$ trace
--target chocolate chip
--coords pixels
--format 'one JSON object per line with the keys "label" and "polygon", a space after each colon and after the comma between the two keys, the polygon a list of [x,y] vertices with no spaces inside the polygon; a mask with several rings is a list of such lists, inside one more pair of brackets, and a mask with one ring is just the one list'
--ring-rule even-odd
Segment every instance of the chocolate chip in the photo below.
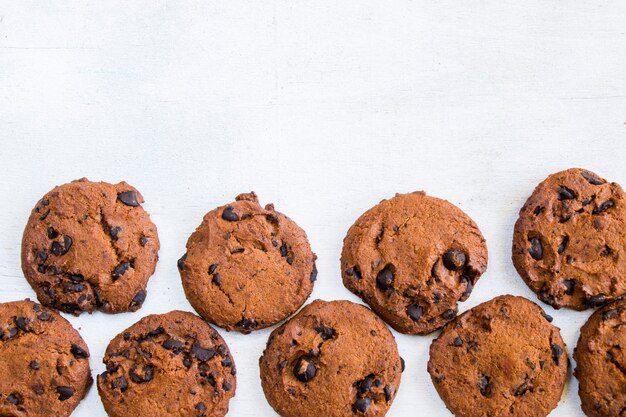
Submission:
{"label": "chocolate chip", "polygon": [[316,327],[315,326],[315,331],[320,334],[320,335],[323,340],[327,340],[332,339],[335,335],[335,331],[331,328],[321,324]]}
{"label": "chocolate chip", "polygon": [[49,204],[49,200],[47,199],[43,199],[41,202],[42,205],[44,206],[48,206]]}
{"label": "chocolate chip", "polygon": [[57,395],[58,393],[58,398],[60,401],[64,401],[74,396],[74,392],[72,388],[63,386],[60,386],[56,388]]}
{"label": "chocolate chip", "polygon": [[183,364],[188,370],[192,365],[192,359],[189,353],[185,352],[183,358]]}
{"label": "chocolate chip", "polygon": [[74,344],[72,344],[70,350],[73,356],[77,359],[82,359],[89,358],[89,354],[86,350],[79,346]]}
{"label": "chocolate chip", "polygon": [[420,306],[416,305],[409,305],[407,309],[407,313],[410,318],[415,321],[418,321],[423,314],[423,310]]}
{"label": "chocolate chip", "polygon": [[215,355],[215,349],[211,348],[206,348],[208,349],[202,348],[196,341],[192,346],[192,353],[195,358],[201,362],[206,362],[213,358]]}
{"label": "chocolate chip", "polygon": [[184,345],[181,341],[171,338],[169,338],[162,343],[162,347],[168,350],[176,351],[180,351]]}
{"label": "chocolate chip", "polygon": [[391,387],[388,385],[387,384],[384,388],[385,399],[388,403],[392,398],[392,394],[393,394]]}
{"label": "chocolate chip", "polygon": [[115,241],[117,241],[119,237],[119,233],[121,232],[122,228],[118,226],[113,227],[109,228],[109,234],[111,238]]}
{"label": "chocolate chip", "polygon": [[277,368],[282,371],[285,367],[287,365],[287,361],[285,360],[278,362]]}
{"label": "chocolate chip", "polygon": [[225,367],[229,367],[232,366],[232,359],[228,356],[221,361],[221,365]]}
{"label": "chocolate chip", "polygon": [[124,192],[118,193],[117,198],[120,201],[124,204],[132,207],[136,207],[140,205],[137,199],[137,196],[136,191],[126,191]]}
{"label": "chocolate chip", "polygon": [[533,214],[536,216],[542,213],[545,209],[545,207],[539,206],[538,206],[533,210]]}
{"label": "chocolate chip", "polygon": [[64,285],[63,292],[66,293],[79,293],[83,291],[84,290],[84,286],[81,284],[70,284],[65,286]]}
{"label": "chocolate chip", "polygon": [[618,313],[617,309],[610,309],[612,310],[608,310],[602,313],[602,320],[604,321],[615,318],[617,317]]}
{"label": "chocolate chip", "polygon": [[447,320],[451,320],[455,318],[457,314],[457,311],[453,309],[449,309],[445,311],[444,312],[442,315],[443,318]]}
{"label": "chocolate chip", "polygon": [[564,293],[567,295],[571,295],[574,293],[575,289],[576,281],[573,279],[567,279],[562,282],[565,287],[565,289]]}
{"label": "chocolate chip", "polygon": [[365,413],[369,407],[371,403],[371,399],[368,397],[364,398],[357,399],[353,406],[353,410],[354,412],[358,412]]}
{"label": "chocolate chip", "polygon": [[562,252],[566,249],[569,242],[569,238],[567,235],[563,237],[561,242],[559,245],[557,250],[559,254],[564,253]]}
{"label": "chocolate chip", "polygon": [[214,274],[216,270],[219,265],[220,264],[214,263],[216,264],[211,264],[208,269],[208,274],[210,275]]}
{"label": "chocolate chip", "polygon": [[67,274],[68,278],[74,283],[79,283],[84,282],[84,276],[79,274]]}
{"label": "chocolate chip", "polygon": [[14,405],[18,405],[22,403],[22,401],[18,394],[11,394],[6,397],[6,401]]}
{"label": "chocolate chip", "polygon": [[392,269],[388,264],[379,272],[376,278],[376,282],[379,289],[385,291],[389,289],[393,286],[394,278],[394,274]]}
{"label": "chocolate chip", "polygon": [[120,376],[112,381],[111,386],[112,389],[120,389],[122,393],[123,392],[128,388],[128,383],[125,377],[124,376]]}
{"label": "chocolate chip", "polygon": [[357,383],[358,391],[360,395],[363,395],[370,391],[374,383],[374,379],[375,379],[373,374],[370,374],[362,380]]}
{"label": "chocolate chip", "polygon": [[235,325],[243,331],[249,331],[255,328],[257,325],[256,321],[255,321],[251,319],[244,318],[237,323]]}
{"label": "chocolate chip", "polygon": [[72,245],[73,241],[71,237],[64,234],[63,239],[63,244],[60,243],[56,241],[53,242],[51,246],[51,251],[53,255],[57,256],[61,256],[66,254],[70,249]]}
{"label": "chocolate chip", "polygon": [[596,177],[590,173],[585,171],[584,170],[581,174],[590,184],[595,185],[600,185],[605,183],[606,182]]}
{"label": "chocolate chip", "polygon": [[307,382],[314,378],[317,370],[312,358],[304,356],[297,359],[294,365],[293,372],[294,376],[301,382]]}
{"label": "chocolate chip", "polygon": [[118,279],[127,272],[128,269],[132,267],[132,266],[131,262],[122,262],[118,266],[117,265],[113,271],[112,277],[114,281]]}
{"label": "chocolate chip", "polygon": [[401,368],[401,372],[404,372],[405,368],[405,362],[403,358],[401,357],[400,356]]}
{"label": "chocolate chip", "polygon": [[492,386],[491,382],[491,378],[488,376],[483,375],[479,381],[478,385],[481,395],[485,396],[486,397],[491,397],[493,394]]}
{"label": "chocolate chip", "polygon": [[137,368],[134,364],[129,371],[129,375],[132,381],[139,384],[151,381],[153,378],[153,365],[147,365],[143,366],[142,371],[143,375],[138,374],[136,371]]}
{"label": "chocolate chip", "polygon": [[239,216],[234,212],[234,208],[232,206],[228,206],[223,210],[222,214],[222,218],[227,221],[232,222],[237,221],[239,220]]}
{"label": "chocolate chip", "polygon": [[547,321],[551,323],[553,321],[553,317],[549,315],[544,312],[542,314],[543,316]]}
{"label": "chocolate chip", "polygon": [[58,237],[59,235],[58,231],[57,231],[52,227],[48,227],[47,231],[47,235],[49,239],[54,239]]}
{"label": "chocolate chip", "polygon": [[606,296],[601,294],[597,295],[595,295],[589,298],[585,301],[586,304],[592,307],[598,307],[604,305],[608,300]]}
{"label": "chocolate chip", "polygon": [[177,266],[180,271],[182,271],[184,268],[185,262],[187,257],[187,253],[185,253],[177,262]]}
{"label": "chocolate chip", "polygon": [[144,302],[146,297],[146,293],[145,290],[140,290],[135,296],[132,300],[131,305],[133,307],[137,306],[141,306]]}
{"label": "chocolate chip", "polygon": [[555,365],[559,366],[560,361],[560,357],[563,353],[563,348],[557,344],[551,343],[551,345],[552,359]]}
{"label": "chocolate chip", "polygon": [[206,409],[206,407],[204,403],[200,402],[197,405],[196,403],[195,409],[199,411],[205,411]]}
{"label": "chocolate chip", "polygon": [[362,280],[362,276],[358,266],[354,266],[348,268],[344,271],[346,275],[351,276],[352,276],[358,281]]}
{"label": "chocolate chip", "polygon": [[143,247],[145,247],[149,241],[149,238],[143,235],[140,238],[140,245]]}
{"label": "chocolate chip", "polygon": [[522,384],[515,388],[514,393],[513,391],[514,396],[521,396],[525,394],[530,388],[529,381],[528,382],[528,377],[527,375],[525,380]]}
{"label": "chocolate chip", "polygon": [[288,250],[287,244],[283,242],[279,249],[280,251],[281,256],[284,257],[288,256],[289,251]]}
{"label": "chocolate chip", "polygon": [[456,336],[453,340],[452,345],[458,347],[459,347],[463,345],[463,341],[460,336]]}
{"label": "chocolate chip", "polygon": [[50,210],[49,209],[45,211],[39,218],[40,221],[44,221],[48,216],[50,214]]}
{"label": "chocolate chip", "polygon": [[454,271],[459,271],[465,266],[467,261],[465,253],[462,251],[454,249],[449,249],[443,256],[443,263],[445,267],[449,270]]}
{"label": "chocolate chip", "polygon": [[38,370],[40,368],[40,364],[37,360],[33,360],[29,363],[29,367],[34,370]]}
{"label": "chocolate chip", "polygon": [[221,278],[220,274],[215,274],[214,276],[213,274],[212,282],[219,287],[220,285],[221,287]]}
{"label": "chocolate chip", "polygon": [[529,240],[531,244],[531,246],[529,250],[529,253],[532,258],[536,260],[541,260],[543,257],[543,249],[542,244],[540,239],[536,237],[529,238]]}
{"label": "chocolate chip", "polygon": [[600,256],[604,257],[608,256],[613,252],[611,248],[607,245],[604,245],[604,246],[601,252],[600,251]]}
{"label": "chocolate chip", "polygon": [[16,324],[19,329],[25,332],[31,332],[32,330],[33,329],[29,326],[30,320],[28,318],[20,316],[15,319]]}
{"label": "chocolate chip", "polygon": [[564,186],[560,186],[558,189],[558,199],[561,200],[565,200],[574,199],[575,197],[575,192],[572,190]]}
{"label": "chocolate chip", "polygon": [[231,390],[232,386],[229,382],[225,381],[224,381],[222,385],[223,390],[227,392]]}
{"label": "chocolate chip", "polygon": [[52,318],[51,317],[50,313],[46,312],[43,312],[38,315],[37,314],[37,318],[41,321],[48,321]]}
{"label": "chocolate chip", "polygon": [[316,269],[316,265],[314,262],[312,271],[310,275],[310,282],[315,282],[317,278],[318,272],[317,267]]}
{"label": "chocolate chip", "polygon": [[615,205],[614,201],[612,200],[608,200],[600,204],[591,211],[595,215],[599,214],[607,210]]}

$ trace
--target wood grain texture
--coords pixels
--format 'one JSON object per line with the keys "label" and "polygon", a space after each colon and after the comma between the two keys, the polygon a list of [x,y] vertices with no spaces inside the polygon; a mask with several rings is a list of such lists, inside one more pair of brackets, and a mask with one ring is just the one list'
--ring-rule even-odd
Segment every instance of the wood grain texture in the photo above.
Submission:
{"label": "wood grain texture", "polygon": [[[536,184],[551,172],[579,165],[626,186],[626,41],[624,1],[489,1],[315,1],[271,0],[264,2],[224,1],[112,1],[102,2],[0,2],[0,156],[3,178],[0,182],[0,302],[35,296],[20,272],[20,238],[30,210],[41,195],[55,185],[84,176],[94,180],[127,181],[142,191],[162,241],[161,257],[143,309],[133,314],[69,317],[91,347],[93,374],[104,371],[100,360],[110,338],[147,314],[177,309],[192,310],[184,296],[176,266],[187,239],[206,211],[254,189],[263,203],[271,201],[306,230],[318,260],[319,277],[312,298],[358,300],[340,285],[339,260],[342,240],[349,226],[364,210],[396,192],[422,190],[458,205],[475,220],[488,240],[490,267],[461,311],[499,294],[511,293],[536,299],[515,272],[510,260],[512,229],[519,209]],[[398,396],[388,416],[449,416],[425,371],[431,337],[395,335],[407,366]],[[262,394],[257,364],[271,328],[248,336],[222,332],[233,352],[238,366],[238,394],[231,403],[231,416],[275,416]],[[555,319],[571,352],[588,312],[557,311],[543,305]],[[570,378],[561,403],[551,416],[581,416],[575,379]],[[105,415],[94,388],[73,415],[99,417]]]}

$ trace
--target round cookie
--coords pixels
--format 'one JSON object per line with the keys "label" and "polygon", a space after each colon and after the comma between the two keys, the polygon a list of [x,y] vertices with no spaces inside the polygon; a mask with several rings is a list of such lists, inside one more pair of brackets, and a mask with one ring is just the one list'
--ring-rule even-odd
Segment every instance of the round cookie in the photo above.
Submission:
{"label": "round cookie", "polygon": [[28,300],[0,303],[0,385],[0,416],[18,416],[23,417],[48,416],[65,417],[69,416],[86,394],[93,382],[89,365],[89,350],[82,338],[69,322],[54,311]]}
{"label": "round cookie", "polygon": [[512,250],[512,260],[518,272],[530,288],[537,294],[539,299],[555,308],[565,307],[580,310],[599,306],[626,292],[626,232],[626,201],[624,192],[618,184],[611,183],[587,170],[572,168],[551,175],[537,186],[520,211],[514,230]]}
{"label": "round cookie", "polygon": [[338,417],[355,415],[384,416],[391,405],[399,387],[403,363],[398,353],[394,337],[382,321],[366,307],[347,301],[327,301],[315,300],[304,308],[294,317],[272,332],[260,362],[261,381],[266,398],[275,411],[282,417],[311,417],[315,416]]}
{"label": "round cookie", "polygon": [[566,349],[558,328],[550,323],[552,318],[546,315],[538,305],[522,297],[504,295],[493,299],[477,306],[459,316],[445,327],[440,335],[431,345],[428,370],[437,391],[449,410],[457,417],[508,416],[545,417],[555,408],[561,397],[567,375],[569,364]]}
{"label": "round cookie", "polygon": [[576,364],[575,375],[579,382],[579,394],[585,414],[590,417],[616,417],[626,415],[626,349],[626,299],[622,299],[603,307],[594,313],[583,327],[574,353]]}
{"label": "round cookie", "polygon": [[256,194],[252,193],[238,195],[235,202],[212,210],[205,215],[203,221],[187,241],[187,251],[178,262],[185,294],[196,311],[205,319],[227,330],[235,330],[246,333],[276,324],[293,314],[304,302],[312,291],[317,272],[315,265],[316,256],[311,250],[305,232],[286,216],[274,210],[273,204],[260,207]]}
{"label": "round cookie", "polygon": [[141,416],[163,416],[167,415],[209,417],[221,417],[227,414],[230,399],[236,394],[236,371],[234,361],[226,344],[219,334],[208,324],[192,313],[180,311],[173,311],[163,314],[146,316],[110,341],[103,359],[107,370],[97,377],[98,390],[107,414],[112,417]]}
{"label": "round cookie", "polygon": [[441,327],[457,315],[459,301],[465,301],[469,296],[475,283],[486,270],[488,257],[486,243],[476,224],[461,210],[447,201],[427,196],[423,191],[406,194],[399,194],[388,200],[384,200],[363,214],[349,230],[344,240],[341,261],[343,282],[348,289],[360,297],[389,324],[399,332],[411,334],[428,334]]}
{"label": "round cookie", "polygon": [[32,211],[24,232],[22,242],[22,269],[41,303],[68,313],[78,315],[84,311],[91,312],[96,309],[111,313],[134,311],[140,308],[145,299],[148,279],[153,274],[158,257],[159,241],[156,228],[142,207],[143,198],[137,190],[124,182],[113,184],[91,182],[84,178],[54,188],[41,199]]}

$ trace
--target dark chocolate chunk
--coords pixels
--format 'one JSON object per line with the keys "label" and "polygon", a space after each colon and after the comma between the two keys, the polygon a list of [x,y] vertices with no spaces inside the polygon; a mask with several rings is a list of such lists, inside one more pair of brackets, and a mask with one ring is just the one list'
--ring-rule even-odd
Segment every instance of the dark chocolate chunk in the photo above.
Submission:
{"label": "dark chocolate chunk", "polygon": [[314,378],[317,370],[315,364],[311,358],[307,356],[302,356],[296,360],[293,370],[294,375],[299,381],[303,382],[307,382]]}
{"label": "dark chocolate chunk", "polygon": [[481,395],[485,396],[486,397],[491,397],[493,394],[493,388],[491,383],[491,379],[489,376],[483,375],[480,379],[478,383],[478,385]]}
{"label": "dark chocolate chunk", "polygon": [[380,271],[377,276],[376,281],[378,288],[384,291],[388,290],[393,286],[394,278],[394,274],[392,268],[388,265]]}
{"label": "dark chocolate chunk", "polygon": [[565,294],[570,295],[574,294],[576,282],[574,279],[568,279],[563,281],[563,285],[565,286]]}
{"label": "dark chocolate chunk", "polygon": [[569,238],[567,235],[562,238],[561,242],[558,247],[557,252],[560,254],[564,252],[569,242]]}
{"label": "dark chocolate chunk", "polygon": [[312,271],[310,275],[310,282],[315,282],[317,278],[318,272],[317,267],[316,269],[316,265],[314,262]]}
{"label": "dark chocolate chunk", "polygon": [[127,206],[136,207],[140,205],[137,199],[137,196],[136,191],[127,191],[119,193],[118,192],[117,199]]}
{"label": "dark chocolate chunk", "polygon": [[239,218],[238,214],[234,212],[234,208],[232,206],[228,206],[223,210],[222,215],[222,219],[223,219],[230,222],[238,221],[240,219]]}
{"label": "dark chocolate chunk", "polygon": [[575,192],[572,190],[564,186],[560,186],[557,191],[558,191],[558,196],[559,200],[565,200],[574,199],[575,197]]}
{"label": "dark chocolate chunk", "polygon": [[20,316],[15,318],[15,322],[17,327],[21,330],[25,332],[31,332],[32,330],[33,329],[29,326],[30,320],[28,318]]}
{"label": "dark chocolate chunk", "polygon": [[74,391],[72,388],[64,386],[60,386],[56,388],[57,395],[58,393],[58,398],[60,401],[64,401],[74,396]]}
{"label": "dark chocolate chunk", "polygon": [[122,393],[123,392],[128,388],[128,383],[125,377],[124,376],[120,376],[112,381],[111,386],[112,389],[120,389]]}
{"label": "dark chocolate chunk", "polygon": [[22,402],[22,400],[18,394],[12,393],[13,394],[9,394],[6,398],[6,401],[14,405],[20,405]]}
{"label": "dark chocolate chunk", "polygon": [[208,361],[215,356],[215,349],[211,348],[206,348],[208,349],[202,348],[196,341],[192,346],[192,353],[195,358],[201,362],[206,362]]}
{"label": "dark chocolate chunk", "polygon": [[465,253],[462,251],[454,249],[451,249],[444,253],[443,258],[443,263],[445,267],[449,270],[454,271],[459,271],[465,266],[467,261]]}
{"label": "dark chocolate chunk", "polygon": [[177,266],[180,271],[182,271],[184,268],[185,262],[187,257],[187,253],[185,253],[177,262]]}
{"label": "dark chocolate chunk", "polygon": [[51,246],[50,250],[53,255],[57,256],[61,256],[66,254],[70,249],[72,245],[73,241],[71,237],[64,234],[63,238],[63,242],[62,244],[57,241],[54,241]]}
{"label": "dark chocolate chunk", "polygon": [[114,281],[118,279],[127,272],[127,270],[131,268],[132,266],[131,262],[123,262],[116,266],[115,268],[112,275]]}
{"label": "dark chocolate chunk", "polygon": [[607,200],[600,204],[591,211],[595,215],[599,214],[604,212],[615,205],[614,201],[612,200]]}
{"label": "dark chocolate chunk", "polygon": [[590,184],[595,185],[599,185],[604,184],[604,181],[596,177],[590,173],[585,171],[584,170],[581,174]]}
{"label": "dark chocolate chunk", "polygon": [[355,413],[358,412],[365,413],[369,407],[371,403],[371,398],[367,397],[363,398],[361,398],[357,399],[353,406],[353,410]]}
{"label": "dark chocolate chunk", "polygon": [[540,239],[536,237],[529,238],[529,240],[531,244],[531,246],[529,250],[529,253],[533,259],[537,260],[541,260],[543,257],[543,249],[542,244]]}
{"label": "dark chocolate chunk", "polygon": [[560,362],[560,358],[563,353],[563,348],[555,343],[551,343],[550,345],[552,354],[552,359],[555,365],[559,366]]}
{"label": "dark chocolate chunk", "polygon": [[79,346],[74,344],[72,344],[70,350],[73,356],[77,359],[82,359],[89,358],[89,354],[86,350]]}
{"label": "dark chocolate chunk", "polygon": [[423,310],[420,306],[416,305],[410,305],[407,309],[407,313],[410,318],[415,321],[418,321],[423,314]]}
{"label": "dark chocolate chunk", "polygon": [[172,338],[169,338],[163,342],[162,345],[164,349],[175,351],[179,351],[183,348],[184,344],[183,342]]}
{"label": "dark chocolate chunk", "polygon": [[122,228],[118,226],[113,227],[109,228],[109,234],[111,238],[115,241],[118,240],[119,236],[120,231],[121,233]]}
{"label": "dark chocolate chunk", "polygon": [[135,296],[132,300],[131,305],[132,306],[141,306],[144,302],[146,297],[146,293],[145,290],[140,290]]}

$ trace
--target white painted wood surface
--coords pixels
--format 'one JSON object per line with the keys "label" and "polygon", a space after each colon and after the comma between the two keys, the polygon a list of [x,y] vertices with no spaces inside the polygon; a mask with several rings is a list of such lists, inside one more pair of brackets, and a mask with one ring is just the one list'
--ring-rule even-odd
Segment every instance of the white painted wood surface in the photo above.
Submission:
{"label": "white painted wood surface", "polygon": [[[161,259],[149,286],[148,298],[140,312],[110,316],[99,313],[67,318],[79,329],[91,349],[93,374],[103,372],[102,355],[109,339],[145,315],[175,309],[192,310],[183,294],[176,265],[188,237],[207,210],[231,200],[238,193],[253,190],[299,223],[307,232],[318,257],[319,279],[311,298],[359,300],[341,286],[339,256],[345,231],[364,210],[393,193],[420,190],[448,199],[471,215],[486,236],[490,254],[489,268],[461,311],[499,294],[514,293],[536,300],[515,272],[510,260],[511,231],[519,209],[536,184],[552,171],[579,165],[626,185],[626,4],[622,1],[367,1],[363,0],[327,1],[275,0],[262,2],[234,1],[0,1],[0,160],[3,178],[0,184],[0,302],[35,296],[20,270],[20,237],[31,207],[52,186],[83,176],[96,180],[127,181],[142,190],[162,241]],[[449,416],[425,372],[431,338],[394,334],[407,365],[400,390],[389,416]],[[258,362],[270,329],[245,336],[221,331],[233,351],[239,371],[237,395],[231,403],[231,416],[275,416],[260,390]],[[556,311],[543,305],[562,329],[570,355],[588,312]],[[575,379],[570,378],[561,403],[551,416],[581,416]],[[105,417],[95,386],[73,415]]]}

